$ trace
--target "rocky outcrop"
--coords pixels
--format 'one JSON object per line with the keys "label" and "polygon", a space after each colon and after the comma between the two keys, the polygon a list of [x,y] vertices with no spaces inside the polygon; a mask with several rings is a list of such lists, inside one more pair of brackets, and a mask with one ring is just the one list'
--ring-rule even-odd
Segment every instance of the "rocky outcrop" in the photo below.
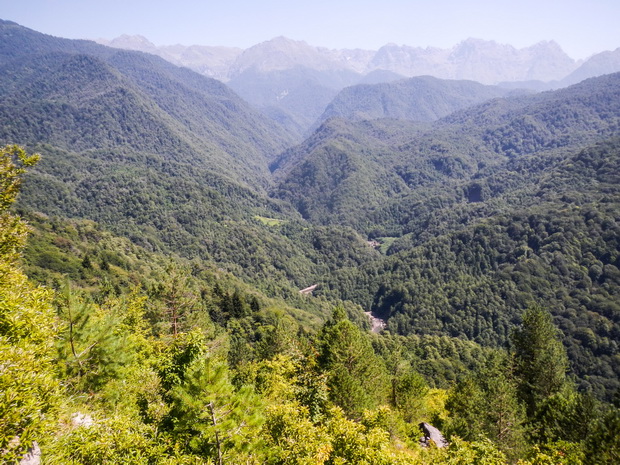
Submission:
{"label": "rocky outcrop", "polygon": [[419,424],[419,426],[425,436],[420,440],[420,444],[424,447],[429,447],[433,444],[439,448],[447,447],[449,444],[438,429],[427,423],[423,422]]}
{"label": "rocky outcrop", "polygon": [[39,465],[41,462],[41,451],[38,444],[35,440],[25,456],[21,460],[18,465]]}

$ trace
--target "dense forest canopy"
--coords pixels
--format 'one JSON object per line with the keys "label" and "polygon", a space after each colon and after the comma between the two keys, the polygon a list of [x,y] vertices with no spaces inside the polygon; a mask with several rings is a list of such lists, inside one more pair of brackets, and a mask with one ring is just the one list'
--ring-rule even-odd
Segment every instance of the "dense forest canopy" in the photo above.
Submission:
{"label": "dense forest canopy", "polygon": [[[590,79],[556,92],[509,94],[469,83],[415,80],[386,88],[369,86],[369,114],[342,111],[339,117],[316,122],[316,131],[296,146],[288,132],[267,119],[222,84],[143,53],[119,51],[88,42],[52,38],[2,20],[0,54],[0,192],[0,455],[9,464],[40,448],[43,463],[236,464],[618,463],[620,446],[620,73]],[[439,428],[446,440],[425,448],[429,424]],[[357,89],[341,95],[332,108],[355,104]],[[417,116],[412,105],[446,114],[440,119]],[[391,103],[377,115],[375,95],[389,95]],[[373,329],[365,311],[385,322]]]}

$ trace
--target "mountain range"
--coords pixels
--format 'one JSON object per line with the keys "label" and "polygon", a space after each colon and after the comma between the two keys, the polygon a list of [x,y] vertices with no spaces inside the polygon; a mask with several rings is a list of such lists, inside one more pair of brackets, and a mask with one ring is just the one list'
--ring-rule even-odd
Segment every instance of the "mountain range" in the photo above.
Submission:
{"label": "mountain range", "polygon": [[460,79],[473,80],[486,84],[495,84],[505,81],[527,81],[532,80],[549,81],[560,80],[578,68],[584,62],[572,60],[554,41],[543,42],[521,49],[491,41],[469,38],[449,49],[412,47],[404,45],[388,44],[375,51],[358,49],[329,49],[310,45],[305,42],[278,37],[243,50],[238,48],[205,46],[156,46],[143,37],[124,35],[111,40],[100,39],[99,43],[113,47],[142,51],[159,55],[181,66],[190,67],[201,73],[196,67],[203,66],[202,73],[226,82],[250,70],[263,73],[301,67],[319,71],[344,70],[363,75],[379,70],[390,71],[404,77],[430,75],[445,79]]}
{"label": "mountain range", "polygon": [[[239,85],[242,76],[255,76],[243,85],[280,89],[267,77],[315,82],[280,97],[280,102],[299,100],[299,106],[272,105],[265,99],[257,110],[224,83],[149,54],[47,36],[4,20],[0,24],[0,142],[21,144],[42,154],[42,161],[28,173],[18,208],[52,218],[92,221],[148,251],[184,256],[234,274],[270,297],[286,298],[290,302],[346,302],[347,307],[368,310],[385,319],[390,334],[448,336],[491,346],[505,346],[525,309],[534,304],[549,307],[582,388],[608,400],[620,385],[618,364],[620,324],[620,247],[618,162],[620,151],[620,73],[591,78],[562,89],[536,93],[466,81],[421,77],[338,90],[362,71],[344,65],[347,55],[356,66],[368,57],[362,52],[341,55],[278,38],[283,58],[259,61],[265,47],[242,52],[227,50]],[[459,48],[463,64],[467,55],[476,62],[478,42]],[[303,67],[287,50],[302,50],[315,68]],[[316,284],[313,297],[301,296],[297,290]],[[613,61],[614,52],[600,58],[599,71]],[[313,98],[322,88],[325,105]],[[309,114],[292,112],[311,106]],[[325,65],[340,60],[338,69]],[[550,43],[541,49],[558,50]],[[272,120],[259,112],[269,110]]]}
{"label": "mountain range", "polygon": [[156,46],[143,37],[125,35],[109,41],[99,41],[109,46],[154,53],[180,66],[188,67],[202,74],[225,82],[243,98],[286,127],[298,137],[307,136],[326,107],[341,89],[358,84],[390,82],[404,78],[427,75],[442,79],[469,80],[489,85],[501,85],[508,88],[525,88],[539,91],[563,87],[597,75],[620,71],[620,48],[612,52],[603,52],[581,61],[574,60],[564,53],[559,45],[553,41],[543,42],[521,49],[491,41],[469,38],[449,49],[411,47],[388,44],[376,51],[357,49],[335,50],[311,46],[305,42],[278,37],[243,50],[229,47],[187,46]]}

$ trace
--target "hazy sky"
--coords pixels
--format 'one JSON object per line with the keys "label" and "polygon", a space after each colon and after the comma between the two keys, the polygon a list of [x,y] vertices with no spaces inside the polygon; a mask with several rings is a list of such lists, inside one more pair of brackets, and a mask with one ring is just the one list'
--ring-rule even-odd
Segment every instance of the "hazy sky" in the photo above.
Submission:
{"label": "hazy sky", "polygon": [[595,53],[620,47],[620,0],[310,0],[195,0],[0,0],[0,18],[13,21],[37,31],[68,38],[111,39],[122,34],[141,34],[157,45],[185,44],[224,45],[244,48],[281,35],[297,40],[304,40],[312,45],[333,48],[361,48],[375,50],[389,42],[401,45],[448,48],[469,37],[491,40],[521,48],[545,40],[555,40],[573,58],[584,58]]}

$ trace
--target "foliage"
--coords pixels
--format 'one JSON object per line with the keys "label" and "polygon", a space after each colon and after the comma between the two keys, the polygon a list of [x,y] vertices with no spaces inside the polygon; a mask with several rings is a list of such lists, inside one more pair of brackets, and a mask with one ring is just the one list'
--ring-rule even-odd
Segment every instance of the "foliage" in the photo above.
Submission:
{"label": "foliage", "polygon": [[0,451],[3,461],[8,462],[20,457],[36,440],[49,434],[57,406],[60,386],[55,376],[55,367],[53,363],[53,341],[57,333],[57,327],[52,306],[52,293],[48,290],[34,285],[14,266],[28,230],[22,221],[8,211],[18,192],[22,174],[26,167],[32,166],[39,157],[35,155],[28,156],[22,148],[15,146],[6,146],[0,152]]}
{"label": "foliage", "polygon": [[320,355],[319,362],[323,369],[329,372],[327,384],[330,389],[330,399],[350,416],[359,416],[362,410],[375,407],[386,398],[388,383],[386,370],[380,360],[375,354],[370,342],[364,333],[345,317],[343,308],[337,308],[334,312],[334,318],[324,326],[319,336],[320,346]]}
{"label": "foliage", "polygon": [[617,463],[620,458],[620,410],[616,407],[612,407],[609,411],[596,422],[593,429],[588,436],[585,447],[585,454],[588,459],[587,463],[591,463],[597,465]]}
{"label": "foliage", "polygon": [[48,435],[52,429],[60,391],[60,384],[55,375],[56,367],[53,361],[54,353],[53,341],[57,333],[57,328],[52,305],[52,295],[50,291],[30,283],[24,275],[7,264],[3,256],[0,260],[0,335],[0,448],[3,456],[2,460],[8,462],[23,454],[31,445],[34,440],[40,440]]}
{"label": "foliage", "polygon": [[21,176],[27,167],[33,166],[39,159],[39,155],[28,155],[23,148],[15,145],[3,147],[0,153],[0,256],[9,263],[14,262],[18,251],[22,246],[25,238],[26,228],[19,218],[9,213],[8,208],[15,202],[21,182]]}
{"label": "foliage", "polygon": [[521,397],[524,401],[530,416],[539,408],[543,402],[561,390],[565,383],[568,364],[565,351],[558,337],[549,313],[538,307],[530,308],[524,315],[522,327],[513,334],[516,375],[520,381],[519,389]]}
{"label": "foliage", "polygon": [[240,454],[249,451],[252,455],[253,443],[256,439],[256,432],[262,421],[259,400],[248,386],[236,390],[228,378],[226,365],[211,359],[202,358],[195,361],[185,370],[183,382],[174,386],[169,393],[172,407],[170,414],[172,421],[172,433],[176,439],[187,448],[188,452],[211,460],[220,465],[224,463],[238,463],[241,459]]}
{"label": "foliage", "polygon": [[[609,398],[619,384],[616,360],[617,345],[614,341],[617,323],[614,297],[619,291],[613,272],[618,256],[617,191],[618,140],[614,139],[571,156],[555,167],[537,183],[517,197],[521,207],[509,210],[509,205],[499,201],[488,202],[495,216],[489,218],[477,218],[486,212],[474,206],[464,217],[442,220],[441,215],[455,211],[457,203],[432,208],[427,220],[437,211],[440,216],[437,225],[423,221],[414,225],[418,240],[406,244],[402,241],[394,252],[383,260],[337,271],[332,278],[331,288],[338,297],[354,300],[388,321],[388,329],[399,334],[442,334],[471,339],[485,345],[503,345],[508,343],[510,334],[519,322],[519,315],[533,304],[546,305],[561,330],[572,370],[579,376],[581,389],[592,389],[599,398]],[[583,193],[575,194],[575,186],[579,186]]]}
{"label": "foliage", "polygon": [[470,443],[465,442],[455,438],[445,454],[439,455],[439,460],[442,460],[445,464],[456,465],[474,464],[481,465],[497,465],[506,463],[506,458],[504,454],[494,446],[492,442],[487,440],[474,441]]}
{"label": "foliage", "polygon": [[489,357],[486,366],[481,368],[477,373],[457,384],[452,391],[446,403],[446,407],[450,412],[450,418],[446,425],[446,432],[450,435],[455,435],[467,440],[474,441],[482,438],[489,439],[508,457],[512,459],[522,456],[525,449],[525,412],[517,392],[517,378],[513,372],[508,354],[501,354],[494,357]]}
{"label": "foliage", "polygon": [[45,450],[46,461],[53,463],[96,464],[100,465],[124,463],[134,465],[144,465],[154,463],[191,463],[177,455],[173,460],[165,461],[167,445],[160,441],[154,428],[121,415],[114,415],[109,417],[95,418],[92,425],[68,425],[60,437]]}
{"label": "foliage", "polygon": [[416,121],[433,121],[459,110],[491,99],[507,95],[510,91],[501,87],[487,86],[471,81],[443,80],[428,76],[420,76],[401,80],[391,83],[385,83],[374,85],[359,85],[343,88],[326,108],[320,120],[321,122],[331,118],[337,117],[349,120],[373,120],[387,118]]}
{"label": "foliage", "polygon": [[[43,160],[29,172],[19,207],[35,228],[21,263],[20,258],[28,227],[11,211],[23,173],[38,158],[13,145],[2,149],[0,168],[0,445],[4,461],[16,461],[36,439],[52,462],[101,463],[354,463],[393,464],[460,463],[613,463],[617,455],[617,408],[607,404],[619,386],[620,215],[619,74],[602,77],[559,91],[490,101],[429,124],[387,120],[361,121],[328,120],[303,144],[282,152],[289,140],[222,85],[143,54],[111,50],[92,43],[51,38],[2,21],[0,100],[0,140],[21,140],[43,152]],[[416,421],[434,422],[450,437],[449,448],[421,450]],[[365,309],[388,322],[385,331],[371,335]],[[79,425],[68,418],[86,411],[94,422]],[[377,251],[376,238],[391,238]],[[310,296],[298,290],[316,284]]]}

